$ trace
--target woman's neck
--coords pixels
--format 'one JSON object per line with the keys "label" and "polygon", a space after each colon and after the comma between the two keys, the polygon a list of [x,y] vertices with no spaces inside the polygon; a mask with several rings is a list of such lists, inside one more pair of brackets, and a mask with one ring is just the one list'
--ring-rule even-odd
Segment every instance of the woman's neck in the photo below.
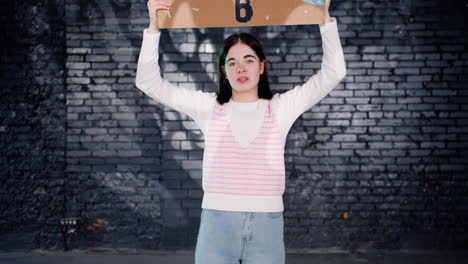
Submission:
{"label": "woman's neck", "polygon": [[233,101],[243,103],[255,102],[255,101],[259,100],[258,92],[256,90],[255,93],[237,93],[233,91],[231,98]]}

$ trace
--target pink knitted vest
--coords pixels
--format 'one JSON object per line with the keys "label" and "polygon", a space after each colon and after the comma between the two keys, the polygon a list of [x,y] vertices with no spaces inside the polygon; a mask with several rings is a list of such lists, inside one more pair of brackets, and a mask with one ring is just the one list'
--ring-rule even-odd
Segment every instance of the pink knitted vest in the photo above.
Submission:
{"label": "pink knitted vest", "polygon": [[271,196],[282,196],[285,186],[284,146],[282,145],[278,126],[270,107],[270,102],[268,102],[268,106],[265,112],[263,123],[258,134],[252,142],[246,147],[242,147],[238,141],[233,135],[227,113],[224,105],[217,103],[216,104],[205,139],[205,145],[203,165],[203,188],[205,192],[214,193],[238,195]]}

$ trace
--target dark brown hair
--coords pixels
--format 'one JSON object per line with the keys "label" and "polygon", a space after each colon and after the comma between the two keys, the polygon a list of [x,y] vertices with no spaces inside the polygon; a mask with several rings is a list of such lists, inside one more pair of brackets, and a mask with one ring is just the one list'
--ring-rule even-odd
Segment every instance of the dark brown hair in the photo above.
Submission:
{"label": "dark brown hair", "polygon": [[224,40],[223,46],[220,50],[218,56],[218,83],[217,100],[221,105],[229,101],[232,95],[232,88],[227,78],[225,78],[223,71],[221,67],[224,66],[227,54],[232,46],[238,43],[244,44],[248,46],[253,50],[259,58],[261,62],[265,60],[264,71],[260,76],[258,86],[258,94],[259,98],[267,99],[271,99],[273,95],[270,89],[269,82],[268,71],[267,67],[266,58],[262,47],[258,40],[253,36],[247,33],[239,33],[230,36]]}

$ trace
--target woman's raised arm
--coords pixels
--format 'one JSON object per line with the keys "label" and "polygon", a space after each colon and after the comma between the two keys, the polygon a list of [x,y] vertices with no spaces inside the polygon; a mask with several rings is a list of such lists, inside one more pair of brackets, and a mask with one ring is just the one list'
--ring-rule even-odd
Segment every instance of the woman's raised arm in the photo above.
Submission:
{"label": "woman's raised arm", "polygon": [[150,21],[150,27],[144,30],[142,45],[138,61],[136,76],[136,86],[146,94],[157,101],[177,111],[187,114],[196,121],[204,119],[205,115],[209,113],[210,107],[215,98],[212,94],[192,89],[177,86],[162,78],[158,61],[159,57],[159,42],[161,34],[157,25],[156,10],[169,10],[170,5],[160,0],[148,0],[148,6]]}
{"label": "woman's raised arm", "polygon": [[330,16],[328,9],[331,0],[327,0],[326,5],[325,24],[320,25],[320,30],[322,41],[323,56],[322,58],[321,69],[304,84],[284,93],[278,95],[277,106],[277,114],[280,125],[283,129],[282,133],[286,134],[296,119],[303,113],[319,102],[322,99],[332,90],[333,90],[346,75],[346,70],[343,51],[339,37],[336,19]]}

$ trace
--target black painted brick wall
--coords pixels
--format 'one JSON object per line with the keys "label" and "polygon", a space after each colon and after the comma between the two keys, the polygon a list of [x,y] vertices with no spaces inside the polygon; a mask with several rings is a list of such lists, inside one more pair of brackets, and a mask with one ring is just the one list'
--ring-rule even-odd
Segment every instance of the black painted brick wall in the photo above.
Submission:
{"label": "black painted brick wall", "polygon": [[[467,248],[467,219],[468,109],[466,32],[463,24],[467,3],[417,0],[395,1],[345,1],[333,0],[332,14],[337,17],[348,68],[347,78],[327,97],[297,120],[289,134],[286,148],[287,188],[285,195],[285,238],[287,248]],[[148,23],[145,1],[99,1],[65,0],[65,24],[53,13],[42,13],[36,18],[53,26],[54,39],[31,31],[24,36],[16,35],[11,42],[26,39],[27,48],[20,49],[11,44],[2,49],[2,72],[1,155],[2,177],[1,197],[11,205],[1,213],[0,235],[22,233],[16,224],[31,221],[29,212],[44,208],[42,203],[24,204],[20,199],[47,201],[50,210],[38,214],[42,221],[32,221],[31,230],[42,230],[35,246],[46,247],[61,246],[52,229],[42,227],[43,222],[56,223],[58,215],[79,217],[87,225],[69,242],[71,247],[194,248],[198,229],[201,200],[201,174],[203,135],[191,119],[151,100],[134,87],[134,78],[143,29]],[[320,36],[317,25],[280,27],[222,28],[164,30],[161,39],[161,66],[164,77],[174,83],[207,91],[216,91],[216,53],[223,38],[239,30],[254,33],[264,45],[268,57],[272,86],[275,92],[283,92],[303,83],[319,69],[322,54]],[[54,53],[54,61],[63,68],[50,71],[50,63],[39,72],[32,69],[45,62],[41,59],[25,61],[20,56],[34,57],[39,41],[47,42],[47,49],[63,49]],[[40,200],[34,192],[42,182],[34,175],[44,175],[47,185],[60,186]],[[29,28],[19,24],[18,18],[6,13],[1,18],[8,21],[5,32],[20,32]],[[55,115],[32,115],[43,101],[50,108],[57,109]],[[42,97],[24,97],[23,89],[40,94],[52,87],[59,89]],[[26,187],[26,198],[17,198],[18,185],[26,180],[35,184]],[[63,2],[44,1],[36,10],[62,6]],[[12,119],[8,113],[25,119],[24,124],[41,123],[36,130],[25,128],[20,118]],[[48,86],[35,76],[47,76]],[[31,155],[38,146],[42,151],[40,155]],[[45,157],[54,162],[36,163]],[[25,168],[25,161],[38,166]],[[62,81],[52,81],[51,76],[59,76]]]}
{"label": "black painted brick wall", "polygon": [[41,247],[61,247],[59,228],[60,217],[64,214],[65,198],[64,194],[65,170],[66,109],[65,104],[65,37],[64,2],[59,0],[51,1],[37,0],[39,1],[2,1],[0,5],[1,23],[0,40],[1,44],[0,61],[1,78],[0,83],[0,158],[0,249],[29,249]]}

